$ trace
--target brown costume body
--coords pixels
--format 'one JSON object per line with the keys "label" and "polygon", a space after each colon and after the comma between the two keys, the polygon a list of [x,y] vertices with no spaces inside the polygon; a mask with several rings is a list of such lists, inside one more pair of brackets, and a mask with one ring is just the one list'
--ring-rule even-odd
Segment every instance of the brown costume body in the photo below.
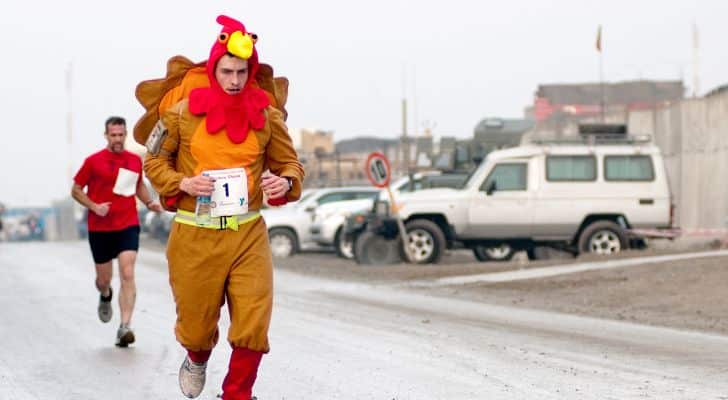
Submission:
{"label": "brown costume body", "polygon": [[[188,351],[211,350],[218,338],[217,325],[221,307],[227,299],[231,315],[231,325],[227,340],[234,346],[264,352],[270,350],[267,337],[272,305],[272,263],[265,224],[259,217],[239,226],[237,231],[230,229],[216,230],[186,225],[175,222],[170,235],[167,253],[169,264],[170,281],[178,311],[176,330],[177,339]],[[293,177],[293,189],[287,193],[288,200],[296,200],[300,195],[303,172],[284,123],[282,112],[268,106],[265,127],[259,131],[251,130],[243,144],[233,144],[222,131],[214,135],[207,134],[204,116],[191,115],[185,99],[160,113],[169,133],[158,155],[147,155],[144,165],[145,172],[157,191],[165,198],[179,197],[176,205],[179,210],[194,212],[196,199],[179,190],[179,184],[183,177],[194,176],[205,170],[244,167],[247,171],[249,210],[259,210],[262,204],[263,196],[259,186],[262,172],[269,168],[275,175]]]}

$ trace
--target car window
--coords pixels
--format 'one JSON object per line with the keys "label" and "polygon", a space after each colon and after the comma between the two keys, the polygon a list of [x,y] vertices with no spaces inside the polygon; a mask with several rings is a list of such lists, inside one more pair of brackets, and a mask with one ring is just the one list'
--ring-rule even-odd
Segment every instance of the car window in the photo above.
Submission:
{"label": "car window", "polygon": [[317,200],[317,204],[320,205],[332,202],[334,202],[354,199],[354,192],[334,192],[322,196]]}
{"label": "car window", "polygon": [[299,204],[303,203],[307,200],[311,198],[316,192],[314,191],[310,191],[310,192],[303,194],[298,201]]}
{"label": "car window", "polygon": [[610,181],[650,181],[654,180],[654,171],[651,157],[646,155],[620,155],[618,156],[606,156],[604,161],[605,165],[605,180]]}
{"label": "car window", "polygon": [[495,182],[495,189],[498,191],[513,191],[526,190],[527,186],[527,163],[504,163],[502,164],[497,164],[491,172],[488,177],[480,188],[481,191],[485,191],[489,186],[491,182]]}
{"label": "car window", "polygon": [[355,193],[355,198],[353,199],[368,199],[375,198],[379,193],[379,191],[365,191],[363,192],[359,192]]}
{"label": "car window", "polygon": [[394,185],[394,190],[402,192],[405,191],[409,191],[409,181],[410,180],[406,179],[401,182],[401,183]]}
{"label": "car window", "polygon": [[586,155],[554,155],[546,157],[546,179],[549,181],[592,181],[596,180],[596,161],[594,156]]}
{"label": "car window", "polygon": [[409,180],[400,185],[397,189],[400,192],[404,193],[414,191],[421,190],[423,187],[422,179],[417,178],[416,177],[411,185]]}

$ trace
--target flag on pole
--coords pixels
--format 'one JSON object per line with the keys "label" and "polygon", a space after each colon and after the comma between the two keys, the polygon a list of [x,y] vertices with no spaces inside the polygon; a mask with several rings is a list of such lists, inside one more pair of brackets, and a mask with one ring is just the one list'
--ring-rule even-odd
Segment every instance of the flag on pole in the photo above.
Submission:
{"label": "flag on pole", "polygon": [[602,50],[602,43],[601,45],[602,37],[602,28],[600,24],[598,27],[598,28],[596,40],[596,50],[599,52],[603,51]]}

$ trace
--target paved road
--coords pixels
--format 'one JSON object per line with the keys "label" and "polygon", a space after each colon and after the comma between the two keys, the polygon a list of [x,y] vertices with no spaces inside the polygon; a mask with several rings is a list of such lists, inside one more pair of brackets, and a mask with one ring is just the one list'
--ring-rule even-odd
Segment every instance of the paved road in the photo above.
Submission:
{"label": "paved road", "polygon": [[[272,352],[264,359],[255,391],[260,399],[449,399],[728,399],[728,338],[638,325],[432,297],[400,287],[376,286],[324,281],[277,270],[276,275],[276,302],[271,333]],[[0,399],[183,399],[177,388],[177,370],[184,354],[172,335],[174,308],[167,283],[163,253],[142,251],[137,270],[139,293],[134,325],[139,342],[130,349],[117,349],[113,345],[119,310],[110,324],[101,324],[95,316],[96,296],[92,281],[92,265],[86,242],[0,244]],[[214,351],[209,370],[208,385],[201,398],[213,400],[224,376],[229,349],[223,342]],[[221,321],[223,333],[228,321]]]}

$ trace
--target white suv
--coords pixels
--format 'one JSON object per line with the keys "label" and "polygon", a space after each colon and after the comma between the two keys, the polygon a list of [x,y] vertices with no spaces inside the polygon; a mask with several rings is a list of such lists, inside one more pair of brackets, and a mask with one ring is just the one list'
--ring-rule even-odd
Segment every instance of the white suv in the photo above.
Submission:
{"label": "white suv", "polygon": [[307,190],[298,201],[281,207],[265,208],[260,211],[266,222],[273,256],[278,257],[288,257],[304,249],[314,249],[319,247],[317,243],[311,240],[309,230],[316,208],[321,205],[338,201],[375,195],[377,190],[370,187],[343,187],[339,188],[331,188]]}
{"label": "white suv", "polygon": [[578,143],[542,142],[491,152],[470,177],[462,190],[446,189],[425,190],[400,195],[401,208],[400,213],[407,227],[411,252],[418,263],[437,263],[445,248],[460,244],[472,249],[479,259],[506,257],[516,250],[526,250],[531,256],[539,245],[551,247],[577,254],[582,252],[615,253],[630,246],[630,229],[647,228],[657,229],[670,227],[672,223],[671,196],[661,153],[647,138],[640,139],[627,136],[620,139],[593,139]]}

